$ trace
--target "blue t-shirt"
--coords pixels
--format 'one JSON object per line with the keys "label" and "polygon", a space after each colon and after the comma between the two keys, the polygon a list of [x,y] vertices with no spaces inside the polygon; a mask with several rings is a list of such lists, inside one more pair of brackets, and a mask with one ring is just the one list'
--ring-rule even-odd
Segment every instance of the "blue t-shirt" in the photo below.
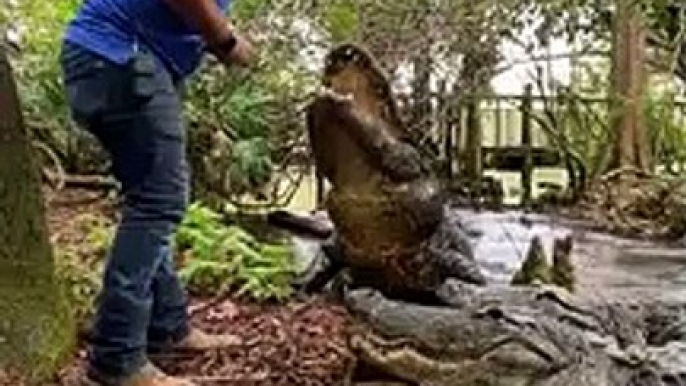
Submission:
{"label": "blue t-shirt", "polygon": [[[129,60],[137,48],[143,46],[153,53],[176,78],[184,78],[192,73],[197,67],[203,55],[204,45],[197,31],[189,26],[162,0],[85,0],[78,13],[68,25],[64,40],[90,50],[116,63],[123,64]],[[222,11],[227,12],[231,4],[231,0],[215,0]]]}

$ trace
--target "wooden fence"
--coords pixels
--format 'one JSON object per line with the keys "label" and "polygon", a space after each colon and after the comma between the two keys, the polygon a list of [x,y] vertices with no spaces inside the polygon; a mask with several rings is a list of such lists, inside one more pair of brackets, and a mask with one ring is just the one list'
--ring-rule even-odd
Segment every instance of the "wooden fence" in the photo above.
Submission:
{"label": "wooden fence", "polygon": [[[478,143],[480,151],[467,148],[469,134],[474,128],[470,126],[469,112],[464,102],[467,98],[463,96],[454,106],[437,95],[432,95],[429,105],[433,106],[428,119],[423,122],[422,135],[437,152],[438,161],[445,165],[446,178],[451,178],[461,171],[465,161],[477,153],[479,176],[487,169],[493,170],[520,171],[521,175],[524,202],[531,198],[531,176],[533,168],[562,166],[562,160],[552,135],[551,130],[564,137],[576,130],[576,134],[590,128],[578,126],[594,125],[599,126],[608,124],[604,116],[611,106],[608,98],[573,98],[562,96],[547,96],[533,95],[531,87],[527,87],[525,93],[518,95],[472,95],[468,97],[478,100],[478,123],[481,127]],[[674,106],[674,123],[686,129],[686,101],[677,101]],[[327,187],[322,178],[316,178],[316,200],[319,205]],[[557,118],[556,127],[550,127],[549,111]],[[401,106],[407,101],[407,97],[399,96]],[[575,111],[586,116],[576,118],[572,116]],[[593,140],[589,131],[589,141]]]}

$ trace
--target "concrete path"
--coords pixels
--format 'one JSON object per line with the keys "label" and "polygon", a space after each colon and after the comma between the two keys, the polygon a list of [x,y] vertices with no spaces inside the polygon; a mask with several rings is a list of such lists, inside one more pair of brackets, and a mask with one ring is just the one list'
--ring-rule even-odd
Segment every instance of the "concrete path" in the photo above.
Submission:
{"label": "concrete path", "polygon": [[506,284],[521,264],[533,236],[539,235],[550,257],[554,238],[572,234],[574,241],[572,260],[577,268],[578,293],[582,296],[605,296],[630,299],[638,296],[686,302],[686,248],[676,248],[584,230],[584,227],[541,215],[530,215],[514,212],[502,213],[461,211],[456,211],[471,234],[477,259],[483,266],[493,284]]}

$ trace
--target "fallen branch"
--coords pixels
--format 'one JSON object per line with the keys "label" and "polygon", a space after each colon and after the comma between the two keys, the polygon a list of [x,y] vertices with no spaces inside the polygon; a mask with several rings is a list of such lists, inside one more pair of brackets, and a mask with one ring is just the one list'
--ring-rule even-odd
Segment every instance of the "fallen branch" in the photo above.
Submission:
{"label": "fallen branch", "polygon": [[78,188],[90,190],[114,190],[118,189],[119,185],[115,179],[99,175],[58,175],[60,174],[47,170],[43,170],[48,180],[53,181],[60,181],[58,190],[65,188]]}

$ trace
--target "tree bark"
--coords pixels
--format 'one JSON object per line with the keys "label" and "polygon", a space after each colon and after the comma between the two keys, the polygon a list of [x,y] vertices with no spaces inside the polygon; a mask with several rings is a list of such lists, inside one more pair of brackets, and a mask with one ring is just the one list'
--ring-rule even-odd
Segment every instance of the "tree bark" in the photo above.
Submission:
{"label": "tree bark", "polygon": [[41,384],[41,380],[52,375],[72,346],[74,334],[73,325],[64,295],[55,275],[53,255],[49,239],[40,187],[40,174],[33,155],[21,112],[15,81],[5,50],[0,44],[0,368],[12,372],[18,372],[30,383]]}
{"label": "tree bark", "polygon": [[646,33],[640,14],[640,10],[629,0],[617,0],[618,11],[614,21],[614,35],[612,83],[611,126],[615,135],[615,140],[613,146],[612,157],[607,164],[606,171],[619,168],[634,168],[645,171],[649,171],[651,167],[651,158],[649,145],[646,136],[644,123],[642,97],[645,85],[645,73],[644,64]]}
{"label": "tree bark", "polygon": [[534,169],[532,151],[532,120],[531,116],[532,112],[532,85],[528,83],[525,87],[525,97],[522,102],[522,107],[521,144],[525,151],[524,164],[521,174],[522,195],[521,202],[525,208],[529,208],[531,205],[533,190],[533,175]]}
{"label": "tree bark", "polygon": [[466,114],[466,143],[465,147],[466,153],[463,173],[476,188],[480,188],[480,184],[483,171],[482,143],[483,139],[483,133],[479,110],[479,97],[474,95],[466,98],[465,102]]}

